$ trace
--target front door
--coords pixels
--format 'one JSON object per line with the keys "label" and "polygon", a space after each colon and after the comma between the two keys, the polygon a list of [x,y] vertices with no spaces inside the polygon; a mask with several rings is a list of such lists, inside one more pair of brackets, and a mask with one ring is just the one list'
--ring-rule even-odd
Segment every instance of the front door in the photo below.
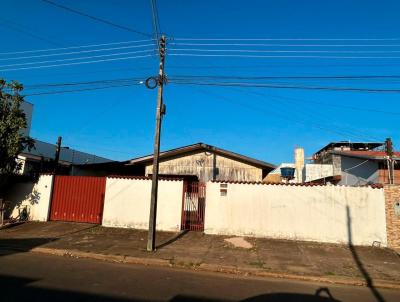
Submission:
{"label": "front door", "polygon": [[197,181],[185,181],[184,184],[183,200],[182,213],[182,218],[181,229],[184,230],[200,231],[204,231],[204,225],[205,203],[205,197],[206,185]]}

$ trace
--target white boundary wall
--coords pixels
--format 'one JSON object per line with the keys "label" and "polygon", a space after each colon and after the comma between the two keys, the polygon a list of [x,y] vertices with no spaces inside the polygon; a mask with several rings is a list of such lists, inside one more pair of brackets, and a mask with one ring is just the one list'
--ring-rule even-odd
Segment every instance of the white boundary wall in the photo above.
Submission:
{"label": "white boundary wall", "polygon": [[[151,180],[145,179],[137,179],[108,177],[106,181],[106,188],[102,226],[111,227],[121,227],[141,229],[148,229],[150,209],[151,185]],[[182,197],[183,191],[183,180],[160,180],[158,187],[157,220],[157,230],[168,231],[179,231],[181,226]]]}
{"label": "white boundary wall", "polygon": [[[301,186],[250,184],[239,184],[227,183],[227,196],[221,196],[220,189],[221,183],[207,182],[205,221],[205,233],[211,234],[252,236],[324,242],[337,243],[349,243],[349,225],[351,232],[351,242],[355,245],[372,245],[373,241],[380,241],[382,246],[387,246],[384,189],[365,187],[327,186]],[[350,216],[348,220],[348,211]]]}
{"label": "white boundary wall", "polygon": [[26,205],[28,210],[29,216],[29,220],[38,221],[47,221],[48,217],[50,203],[52,182],[53,178],[53,175],[41,175],[37,183],[30,182],[18,183],[12,186],[6,196],[5,201],[10,202],[13,209],[10,217],[16,218],[19,213],[19,209],[22,210]]}

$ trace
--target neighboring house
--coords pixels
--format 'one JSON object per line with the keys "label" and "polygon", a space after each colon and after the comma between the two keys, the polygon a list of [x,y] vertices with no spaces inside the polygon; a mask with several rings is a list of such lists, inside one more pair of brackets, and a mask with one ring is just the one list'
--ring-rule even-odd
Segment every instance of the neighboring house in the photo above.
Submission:
{"label": "neighboring house", "polygon": [[[174,177],[178,176],[189,179],[205,182],[211,180],[250,181],[262,181],[268,173],[275,169],[274,165],[269,163],[203,143],[195,144],[160,152],[160,158],[159,171],[160,175],[167,177]],[[150,176],[152,172],[153,154],[125,161],[91,165],[80,165],[75,168],[75,175],[108,175],[117,174]]]}
{"label": "neighboring house", "polygon": [[[48,163],[47,167],[51,165],[51,161],[55,159],[56,145],[44,142],[39,140],[35,140],[35,148],[29,150],[25,150],[18,156],[18,160],[22,163],[20,174],[28,174],[38,172],[46,172],[46,163]],[[65,169],[62,170],[67,172],[72,168],[74,164],[88,164],[110,162],[111,160],[106,158],[100,157],[93,154],[83,152],[65,147],[61,147],[59,162],[59,165]]]}
{"label": "neighboring house", "polygon": [[[55,159],[56,148],[56,144],[47,143],[39,140],[35,140],[35,147],[30,150],[25,149],[22,153],[17,156],[21,164],[21,168],[20,173],[25,175],[33,173],[50,172],[45,170],[51,166],[51,161]],[[72,149],[68,147],[61,147],[59,163],[63,171],[68,172],[73,164],[88,164],[110,162],[111,160],[106,158],[100,157],[93,154],[83,152]],[[30,134],[32,120],[33,104],[26,102],[22,102],[21,109],[25,112],[27,123],[27,127],[22,132],[26,135]]]}
{"label": "neighboring house", "polygon": [[[344,141],[330,143],[319,150],[305,163],[303,148],[295,148],[295,159],[294,163],[283,163],[276,169],[269,174],[265,180],[268,182],[285,182],[288,180],[282,179],[280,168],[285,167],[295,168],[294,178],[288,182],[295,183],[329,183],[343,185],[362,185],[378,183],[382,184],[389,183],[386,152],[382,150],[384,143],[378,142],[349,142]],[[400,152],[394,152],[395,167],[394,180],[396,184],[400,184]]]}
{"label": "neighboring house", "polygon": [[22,102],[20,107],[23,112],[25,113],[27,126],[26,128],[22,130],[22,133],[25,135],[29,135],[31,127],[32,121],[33,108],[33,104],[25,101],[23,102]]}
{"label": "neighboring house", "polygon": [[[331,165],[331,177],[335,179],[335,183],[342,185],[362,185],[374,183],[388,183],[387,157],[385,151],[379,149],[385,145],[379,142],[332,142],[318,151],[313,156],[313,160],[315,164]],[[400,184],[400,166],[398,161],[395,166],[395,183]],[[394,160],[400,161],[400,152],[394,152]]]}

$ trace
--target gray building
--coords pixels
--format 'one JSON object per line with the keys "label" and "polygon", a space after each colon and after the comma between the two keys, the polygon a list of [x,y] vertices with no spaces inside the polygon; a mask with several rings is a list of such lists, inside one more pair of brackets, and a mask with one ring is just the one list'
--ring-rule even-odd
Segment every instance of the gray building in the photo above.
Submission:
{"label": "gray building", "polygon": [[[387,158],[385,151],[383,149],[384,144],[379,142],[332,142],[316,152],[313,156],[313,162],[316,164],[325,164],[332,165],[332,174],[331,176],[332,182],[342,185],[363,185],[375,183],[388,183]],[[399,175],[400,169],[397,163],[395,169],[395,182],[399,184],[399,179],[396,175]],[[400,160],[400,153],[395,151],[394,160]]]}

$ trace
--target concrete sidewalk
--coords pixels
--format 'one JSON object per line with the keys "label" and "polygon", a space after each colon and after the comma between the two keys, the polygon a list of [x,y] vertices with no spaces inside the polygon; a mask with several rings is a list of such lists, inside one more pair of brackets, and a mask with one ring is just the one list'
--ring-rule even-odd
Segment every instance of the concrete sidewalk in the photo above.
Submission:
{"label": "concrete sidewalk", "polygon": [[342,245],[258,238],[233,239],[232,243],[228,241],[229,237],[207,235],[197,232],[178,233],[158,232],[157,237],[157,251],[153,253],[146,252],[147,232],[139,230],[110,228],[78,223],[52,222],[43,223],[31,222],[0,230],[0,256],[10,253],[32,251],[80,257],[86,257],[119,262],[165,265],[195,269],[297,279],[360,285],[366,285],[393,288],[400,288],[400,255],[389,249],[373,247],[350,247]]}

